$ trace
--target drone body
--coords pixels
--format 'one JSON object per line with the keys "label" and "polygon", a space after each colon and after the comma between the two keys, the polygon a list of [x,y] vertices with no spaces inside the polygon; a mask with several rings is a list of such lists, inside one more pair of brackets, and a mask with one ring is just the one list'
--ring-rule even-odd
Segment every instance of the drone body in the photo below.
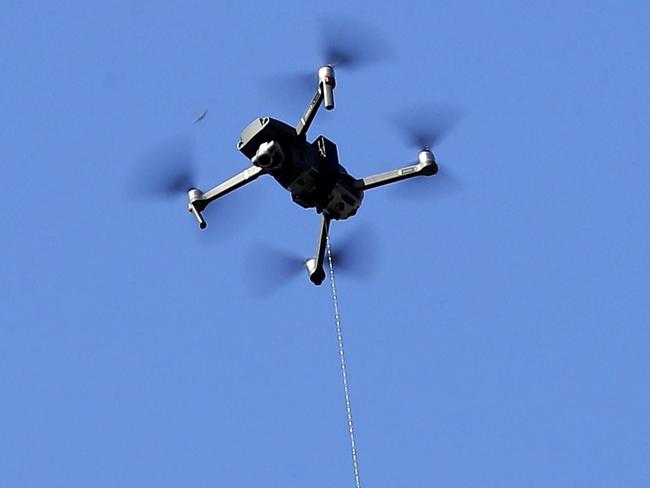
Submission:
{"label": "drone body", "polygon": [[419,151],[417,163],[395,170],[360,179],[353,178],[339,162],[336,145],[322,135],[312,142],[307,142],[307,132],[322,102],[329,111],[334,108],[333,91],[335,86],[334,69],[328,64],[319,69],[318,86],[315,95],[295,128],[283,122],[267,117],[256,119],[242,132],[237,147],[252,163],[250,167],[221,184],[203,193],[194,187],[188,191],[188,209],[197,219],[202,229],[207,226],[202,213],[209,203],[266,174],[271,175],[282,186],[290,192],[294,202],[305,208],[315,208],[322,218],[315,256],[305,262],[310,279],[315,285],[320,285],[326,276],[323,267],[330,221],[346,219],[356,214],[362,202],[365,190],[421,175],[429,176],[437,174],[438,168],[432,152],[425,146]]}
{"label": "drone body", "polygon": [[297,136],[296,129],[277,120],[266,117],[254,121],[243,132],[237,148],[256,165],[262,168],[290,192],[294,202],[305,208],[315,208],[319,213],[323,213],[332,219],[339,220],[345,219],[356,214],[363,197],[363,190],[354,187],[355,181],[339,163],[336,145],[322,135],[310,144],[304,136]]}

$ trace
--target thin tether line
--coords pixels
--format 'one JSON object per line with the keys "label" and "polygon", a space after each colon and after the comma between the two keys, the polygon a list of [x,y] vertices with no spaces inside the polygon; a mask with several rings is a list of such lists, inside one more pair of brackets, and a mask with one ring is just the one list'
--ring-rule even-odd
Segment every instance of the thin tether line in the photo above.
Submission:
{"label": "thin tether line", "polygon": [[342,331],[336,288],[336,284],[332,254],[329,238],[327,240],[327,252],[330,274],[330,280],[335,316],[336,331],[344,394],[346,412],[351,449],[351,454],[356,488],[360,488],[360,480],[354,427],[351,406],[348,379]]}

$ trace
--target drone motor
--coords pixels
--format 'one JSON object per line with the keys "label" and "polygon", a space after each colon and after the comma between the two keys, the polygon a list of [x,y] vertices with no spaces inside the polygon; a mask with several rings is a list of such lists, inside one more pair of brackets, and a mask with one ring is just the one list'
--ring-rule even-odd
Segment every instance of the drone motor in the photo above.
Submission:
{"label": "drone motor", "polygon": [[199,190],[195,188],[191,188],[188,192],[188,197],[189,201],[188,206],[188,211],[194,215],[198,222],[201,229],[204,229],[208,226],[202,215],[202,211],[204,207],[198,209],[196,203],[203,197],[203,193]]}
{"label": "drone motor", "polygon": [[422,167],[421,174],[429,176],[436,175],[438,172],[438,166],[434,154],[430,150],[425,148],[418,153],[418,162]]}
{"label": "drone motor", "polygon": [[329,65],[325,65],[318,70],[318,76],[320,88],[322,90],[324,106],[327,110],[332,110],[334,107],[334,103],[333,90],[336,85],[333,66]]}

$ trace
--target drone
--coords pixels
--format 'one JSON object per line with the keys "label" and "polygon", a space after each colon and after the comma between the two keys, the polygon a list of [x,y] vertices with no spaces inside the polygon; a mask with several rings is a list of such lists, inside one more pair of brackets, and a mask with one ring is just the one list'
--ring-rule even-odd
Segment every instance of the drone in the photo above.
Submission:
{"label": "drone", "polygon": [[[349,67],[377,59],[376,54],[381,47],[381,38],[360,35],[364,26],[349,23],[341,30],[334,32],[330,23],[324,31],[328,39],[324,55],[326,59],[314,75],[313,70],[309,75],[309,89],[313,95],[298,123],[294,126],[268,116],[255,119],[240,134],[237,148],[250,162],[250,166],[234,176],[206,191],[194,187],[186,164],[172,171],[156,191],[160,193],[181,192],[187,195],[187,209],[195,218],[201,230],[208,226],[203,212],[213,202],[265,175],[271,176],[290,194],[293,202],[306,209],[314,209],[321,218],[314,256],[302,262],[312,283],[320,286],[326,277],[324,268],[331,220],[345,220],[356,215],[363,201],[365,191],[422,176],[435,176],[438,172],[438,164],[431,149],[439,140],[451,121],[433,120],[429,116],[424,122],[412,109],[399,124],[418,151],[417,158],[413,163],[397,169],[360,178],[353,177],[340,162],[336,144],[322,134],[312,141],[308,141],[308,132],[321,106],[330,111],[334,109],[334,92],[337,85],[335,69],[345,66]],[[151,180],[162,177],[159,165]],[[202,120],[208,111],[203,111],[194,121]],[[449,115],[437,113],[437,118],[449,119]],[[345,22],[337,22],[338,27],[345,26]],[[427,109],[428,116],[433,111]]]}
{"label": "drone", "polygon": [[419,176],[432,176],[438,174],[438,166],[434,155],[428,146],[420,149],[415,164],[358,179],[354,177],[340,164],[336,144],[322,135],[309,143],[307,133],[321,105],[327,110],[334,109],[334,91],[336,84],[334,65],[323,65],[318,71],[318,80],[316,92],[297,125],[293,127],[279,120],[269,117],[257,118],[242,131],[236,148],[250,160],[251,166],[220,184],[204,192],[196,188],[188,189],[188,211],[194,215],[201,229],[205,229],[208,225],[202,214],[210,203],[254,181],[262,175],[270,175],[285,189],[290,192],[292,200],[303,208],[314,208],[321,217],[320,230],[318,235],[315,255],[304,262],[310,281],[319,286],[325,279],[324,263],[331,220],[344,220],[356,215],[362,203],[365,191]]}

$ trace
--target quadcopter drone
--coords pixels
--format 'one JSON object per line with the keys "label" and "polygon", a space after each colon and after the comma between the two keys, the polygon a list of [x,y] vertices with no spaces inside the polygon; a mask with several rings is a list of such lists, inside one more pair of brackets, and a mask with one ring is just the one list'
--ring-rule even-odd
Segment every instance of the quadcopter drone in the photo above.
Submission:
{"label": "quadcopter drone", "polygon": [[210,203],[266,174],[270,175],[283,187],[290,192],[293,201],[304,208],[314,208],[321,217],[320,230],[317,241],[315,256],[306,260],[305,265],[310,281],[319,286],[325,278],[324,263],[329,229],[331,220],[344,220],[355,215],[363,202],[364,191],[418,176],[433,176],[439,171],[434,155],[425,144],[419,152],[416,164],[358,179],[350,175],[339,162],[336,144],[321,135],[312,142],[307,141],[307,133],[321,105],[331,111],[334,107],[335,72],[333,65],[324,65],[318,71],[318,84],[315,94],[295,128],[271,117],[258,118],[248,125],[241,134],[236,148],[252,162],[251,166],[224,182],[204,192],[196,188],[189,189],[187,207],[197,220],[201,229],[205,229],[208,225],[202,213]]}
{"label": "quadcopter drone", "polygon": [[[271,117],[257,118],[242,131],[236,148],[247,157],[251,166],[206,192],[195,187],[191,158],[186,150],[175,145],[167,148],[144,168],[145,173],[138,175],[137,192],[160,196],[182,193],[188,198],[187,209],[194,215],[201,229],[208,227],[203,213],[211,203],[265,175],[269,175],[291,194],[293,201],[302,207],[315,209],[321,219],[315,254],[307,260],[279,257],[276,264],[289,266],[292,274],[304,265],[311,282],[319,286],[325,279],[324,261],[326,257],[329,229],[332,220],[344,220],[356,215],[362,203],[364,191],[420,176],[432,176],[438,174],[438,166],[431,149],[442,137],[459,113],[450,106],[416,107],[397,115],[394,121],[413,147],[418,148],[417,160],[401,168],[361,178],[355,178],[340,164],[336,144],[322,135],[310,142],[306,136],[322,104],[326,110],[334,110],[334,91],[337,84],[335,69],[353,67],[389,58],[390,49],[383,41],[382,37],[362,24],[348,19],[323,19],[321,26],[321,66],[314,77],[314,72],[289,79],[290,83],[277,84],[277,88],[291,87],[291,97],[295,96],[296,81],[307,81],[308,91],[316,89],[305,111],[295,127]],[[196,117],[195,122],[205,119],[205,110]]]}

